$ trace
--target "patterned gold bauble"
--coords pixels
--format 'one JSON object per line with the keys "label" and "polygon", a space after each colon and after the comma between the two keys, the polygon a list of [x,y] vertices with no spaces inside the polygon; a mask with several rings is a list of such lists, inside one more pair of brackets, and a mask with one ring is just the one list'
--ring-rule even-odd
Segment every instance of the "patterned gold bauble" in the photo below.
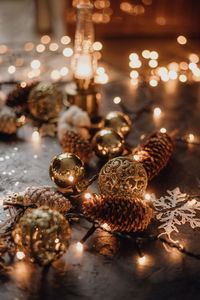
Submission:
{"label": "patterned gold bauble", "polygon": [[62,154],[55,156],[51,162],[49,171],[52,181],[54,181],[57,186],[61,188],[67,189],[70,191],[68,192],[72,191],[72,188],[77,186],[76,185],[84,178],[84,165],[80,158],[77,156],[73,154],[69,153],[62,153]]}
{"label": "patterned gold bauble", "polygon": [[31,114],[31,115],[37,119],[46,121],[51,120],[53,120],[57,118],[62,108],[63,102],[63,98],[61,90],[59,89],[53,84],[49,82],[42,82],[38,84],[31,90],[28,101],[28,107]]}
{"label": "patterned gold bauble", "polygon": [[114,130],[110,128],[106,128],[97,132],[92,141],[92,146],[97,156],[101,157],[102,158],[112,158],[118,156],[123,152],[124,148],[124,141],[122,137]]}
{"label": "patterned gold bauble", "polygon": [[130,131],[131,127],[131,121],[129,117],[125,114],[119,111],[112,111],[105,115],[105,116],[102,121],[102,125],[103,127],[112,128],[124,136]]}
{"label": "patterned gold bauble", "polygon": [[70,227],[68,222],[63,215],[62,215],[57,211],[49,209],[48,207],[42,206],[42,207],[28,211],[22,216],[12,233],[13,238],[15,243],[17,247],[17,251],[22,251],[27,259],[33,262],[39,263],[41,265],[46,265],[54,261],[64,254],[68,248],[70,243],[71,233]]}
{"label": "patterned gold bauble", "polygon": [[137,196],[141,196],[145,192],[147,185],[147,175],[145,170],[142,164],[136,161],[130,157],[117,157],[110,160],[101,168],[98,180],[100,190],[102,194],[106,195],[115,196],[113,195],[128,197]]}

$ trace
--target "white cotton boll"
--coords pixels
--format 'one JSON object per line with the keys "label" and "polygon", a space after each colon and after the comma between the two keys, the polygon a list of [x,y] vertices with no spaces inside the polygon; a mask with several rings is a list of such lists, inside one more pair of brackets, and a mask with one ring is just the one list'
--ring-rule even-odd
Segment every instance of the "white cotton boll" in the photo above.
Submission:
{"label": "white cotton boll", "polygon": [[73,105],[66,111],[62,112],[59,118],[58,125],[58,137],[61,141],[64,134],[67,130],[71,130],[78,133],[86,139],[90,137],[89,131],[85,128],[80,128],[84,126],[85,126],[89,127],[91,124],[90,119],[87,113],[75,105]]}

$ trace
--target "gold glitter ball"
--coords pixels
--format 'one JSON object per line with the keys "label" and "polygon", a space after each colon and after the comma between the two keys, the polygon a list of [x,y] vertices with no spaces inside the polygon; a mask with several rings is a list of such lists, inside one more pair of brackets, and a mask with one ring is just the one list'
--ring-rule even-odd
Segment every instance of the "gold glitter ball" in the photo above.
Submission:
{"label": "gold glitter ball", "polygon": [[98,180],[100,190],[102,194],[106,195],[115,196],[123,196],[127,197],[138,196],[142,196],[146,189],[148,181],[147,178],[147,174],[142,164],[136,161],[130,157],[117,157],[110,160],[101,168]]}
{"label": "gold glitter ball", "polygon": [[53,84],[49,82],[42,82],[38,84],[31,90],[28,101],[28,107],[31,114],[31,115],[37,119],[47,121],[51,120],[53,121],[57,119],[63,105],[63,98],[61,90],[59,89]]}
{"label": "gold glitter ball", "polygon": [[92,141],[92,146],[97,156],[101,157],[102,158],[112,158],[118,156],[123,152],[124,148],[124,140],[121,135],[120,135],[113,129],[109,128],[105,128],[97,132]]}
{"label": "gold glitter ball", "polygon": [[73,154],[69,153],[63,153],[54,157],[51,162],[49,171],[51,180],[59,187],[62,188],[69,189],[69,193],[71,190],[71,188],[76,187],[77,184],[79,184],[79,181],[83,180],[85,171],[83,163],[79,157]]}
{"label": "gold glitter ball", "polygon": [[36,209],[28,210],[20,219],[12,233],[13,238],[17,248],[17,251],[23,252],[25,256],[29,261],[37,263],[41,265],[46,265],[54,261],[60,257],[65,253],[68,248],[70,244],[71,234],[70,226],[68,222],[63,215],[62,215],[57,211],[49,209],[48,207],[43,206]]}
{"label": "gold glitter ball", "polygon": [[124,137],[130,131],[131,127],[131,121],[129,117],[125,114],[119,111],[112,111],[105,115],[105,116],[102,121],[102,126],[104,127],[111,128],[117,131],[118,133],[123,135]]}

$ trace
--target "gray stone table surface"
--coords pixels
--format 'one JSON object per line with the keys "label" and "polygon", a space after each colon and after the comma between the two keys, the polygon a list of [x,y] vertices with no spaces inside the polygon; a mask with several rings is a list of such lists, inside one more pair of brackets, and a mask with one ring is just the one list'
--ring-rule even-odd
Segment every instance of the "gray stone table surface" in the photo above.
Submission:
{"label": "gray stone table surface", "polygon": [[[160,242],[149,242],[142,247],[147,259],[144,265],[138,265],[138,255],[133,243],[124,239],[120,239],[101,231],[97,231],[87,242],[83,253],[78,253],[75,244],[86,232],[90,225],[86,220],[72,224],[72,242],[69,250],[62,259],[52,266],[47,274],[43,273],[41,268],[35,265],[30,265],[23,262],[16,262],[10,278],[0,283],[0,300],[35,299],[130,299],[199,299],[200,283],[200,261],[185,256],[174,250],[167,252]],[[179,129],[181,135],[192,133],[196,136],[200,136],[199,128],[200,102],[199,84],[178,84],[172,94],[167,92],[162,84],[155,89],[148,87],[144,84],[137,88],[131,87],[126,76],[121,76],[115,82],[111,82],[102,87],[102,114],[111,110],[121,109],[113,103],[113,97],[120,96],[128,109],[136,111],[142,107],[146,107],[148,101],[153,101],[152,107],[159,106],[163,113],[159,122],[155,122],[152,112],[144,112],[133,124],[131,132],[127,139],[132,146],[136,146],[139,140],[140,135],[164,127],[170,132],[175,129]],[[5,195],[9,190],[19,192],[29,186],[46,185],[52,185],[48,173],[49,165],[53,156],[62,152],[60,145],[57,138],[43,137],[37,145],[31,141],[32,128],[24,127],[19,129],[15,137],[1,137],[0,144],[0,196]],[[158,196],[162,195],[169,189],[180,187],[181,191],[194,194],[199,192],[200,164],[200,155],[199,146],[176,143],[176,149],[168,165],[161,174],[148,185],[148,191],[153,192]],[[185,225],[180,228],[178,238],[185,247],[196,253],[200,253],[200,229],[192,230],[189,226]],[[91,174],[97,172],[99,165],[97,157],[91,162],[89,170]],[[7,217],[5,212],[0,206],[0,217],[1,223]],[[97,191],[97,185],[93,184],[92,189]],[[149,230],[155,231],[155,223]]]}

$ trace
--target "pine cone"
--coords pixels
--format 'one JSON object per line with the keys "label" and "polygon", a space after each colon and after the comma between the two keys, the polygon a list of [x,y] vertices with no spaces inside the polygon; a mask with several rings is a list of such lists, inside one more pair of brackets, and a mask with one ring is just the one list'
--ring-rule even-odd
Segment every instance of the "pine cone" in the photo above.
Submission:
{"label": "pine cone", "polygon": [[27,205],[35,204],[38,207],[44,206],[48,206],[49,208],[54,209],[62,213],[68,212],[72,207],[70,201],[61,194],[53,190],[52,191],[50,187],[45,187],[41,186],[37,187],[29,187],[22,193],[17,194],[17,193],[10,193],[4,201],[4,205],[11,205],[12,207],[12,203],[22,204],[26,206]]}
{"label": "pine cone", "polygon": [[8,107],[4,106],[3,106],[1,107],[0,108],[0,132],[3,133],[8,134],[12,134],[16,132],[16,116],[14,112]]}
{"label": "pine cone", "polygon": [[36,86],[39,83],[37,82],[33,82],[31,83],[27,83],[25,87],[22,87],[21,84],[18,84],[8,95],[6,100],[6,104],[11,107],[14,107],[21,111],[25,110],[27,107],[27,103],[29,94],[32,88]]}
{"label": "pine cone", "polygon": [[157,176],[162,169],[166,166],[174,150],[174,143],[172,139],[168,134],[157,131],[149,136],[146,141],[143,145],[138,147],[134,153],[134,155],[137,155],[138,157],[137,161],[141,162],[147,171],[148,179],[151,180],[156,176]]}
{"label": "pine cone", "polygon": [[153,215],[153,210],[140,199],[136,197],[132,198],[124,198],[120,196],[115,196],[95,195],[92,199],[83,202],[83,211],[85,215],[94,221],[98,222],[101,226],[106,223],[113,231],[122,231],[131,232],[142,231],[147,228]]}
{"label": "pine cone", "polygon": [[87,163],[92,156],[92,149],[90,144],[88,140],[85,139],[77,133],[76,133],[72,131],[66,131],[61,141],[62,145],[63,151],[67,153],[71,153],[76,155],[82,160]]}

